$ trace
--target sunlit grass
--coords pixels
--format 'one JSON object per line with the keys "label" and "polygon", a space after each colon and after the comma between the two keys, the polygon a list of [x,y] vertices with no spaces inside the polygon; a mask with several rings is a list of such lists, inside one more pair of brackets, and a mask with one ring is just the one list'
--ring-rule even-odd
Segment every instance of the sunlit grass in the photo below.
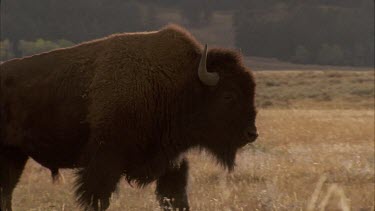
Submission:
{"label": "sunlit grass", "polygon": [[[248,146],[240,152],[237,158],[237,166],[234,172],[229,174],[216,165],[211,156],[194,152],[190,153],[191,168],[189,192],[191,203],[193,210],[305,210],[320,177],[326,174],[327,178],[317,199],[320,205],[330,185],[335,184],[343,190],[353,210],[373,210],[374,200],[374,111],[322,110],[261,110],[259,114],[259,128],[261,135],[258,141],[252,146]],[[15,210],[63,210],[75,210],[72,189],[72,171],[63,171],[67,183],[53,185],[50,180],[48,171],[30,161],[14,196]],[[133,188],[123,182],[119,186],[119,192],[113,197],[111,210],[153,210],[158,208],[153,192],[153,185],[141,190]],[[338,197],[332,197],[329,202],[327,210],[337,209]]]}
{"label": "sunlit grass", "polygon": [[[229,173],[217,166],[210,155],[193,151],[188,156],[190,161],[189,194],[192,210],[203,210],[207,211],[226,210],[230,211],[250,210],[344,210],[348,208],[352,210],[370,211],[374,210],[375,185],[374,124],[374,108],[355,101],[347,100],[343,86],[336,86],[337,90],[332,89],[328,94],[332,97],[332,101],[327,104],[319,105],[318,101],[313,100],[308,102],[298,94],[294,102],[288,106],[281,106],[282,98],[274,102],[271,106],[260,108],[257,121],[260,135],[257,141],[241,150],[237,157],[237,165],[234,172]],[[35,210],[47,211],[58,210],[78,210],[74,202],[72,170],[62,170],[66,183],[52,184],[49,171],[30,160],[14,195],[14,211]],[[154,183],[143,189],[132,188],[126,182],[122,181],[117,192],[112,199],[110,210],[159,210],[154,194]],[[290,84],[298,83],[298,79],[292,80],[294,76],[287,77],[286,72],[268,75],[261,75],[258,80],[275,78],[275,84],[282,76]],[[345,72],[340,80],[344,82],[359,79]],[[357,99],[363,102],[373,103],[373,96],[365,96]],[[273,96],[283,95],[288,87],[281,87],[279,91],[274,90]],[[339,109],[334,106],[341,99],[346,105]],[[369,84],[365,85],[361,82],[355,90],[371,87]],[[371,78],[371,74],[366,73],[362,79]],[[265,82],[260,82],[258,89],[265,87]],[[308,92],[306,87],[301,87],[307,95],[315,90]],[[322,77],[323,73],[319,73],[316,77]],[[354,108],[348,109],[351,102]],[[302,90],[297,90],[298,93],[302,94]],[[320,80],[326,80],[325,76]],[[314,82],[319,83],[319,79]]]}
{"label": "sunlit grass", "polygon": [[293,108],[306,109],[374,109],[374,70],[370,71],[320,71],[262,71],[256,72],[257,84],[257,99],[258,107],[269,108],[284,108],[289,109]]}

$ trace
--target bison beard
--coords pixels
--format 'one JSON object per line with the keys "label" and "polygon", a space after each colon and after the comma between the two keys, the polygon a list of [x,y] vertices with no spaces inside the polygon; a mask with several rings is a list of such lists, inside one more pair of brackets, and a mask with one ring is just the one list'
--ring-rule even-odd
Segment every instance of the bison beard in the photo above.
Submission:
{"label": "bison beard", "polygon": [[[188,179],[188,163],[183,154],[193,148],[208,150],[222,166],[232,171],[235,165],[236,151],[250,141],[254,141],[256,136],[254,99],[255,83],[252,73],[244,66],[238,53],[223,49],[213,49],[207,52],[207,46],[203,48],[189,33],[177,26],[169,26],[159,31],[141,33],[119,34],[75,46],[21,59],[16,59],[0,64],[0,211],[11,211],[12,193],[21,175],[26,162],[30,157],[51,170],[52,176],[56,178],[60,168],[76,169],[76,180],[75,184],[77,200],[84,210],[105,211],[110,205],[110,198],[122,176],[130,183],[141,187],[156,181],[156,195],[163,210],[190,209],[186,190]],[[243,139],[242,134],[251,134],[251,140]]]}
{"label": "bison beard", "polygon": [[237,150],[235,149],[229,149],[225,150],[221,149],[209,149],[210,152],[214,154],[220,164],[224,167],[230,171],[234,171],[233,170],[235,166],[235,159]]}

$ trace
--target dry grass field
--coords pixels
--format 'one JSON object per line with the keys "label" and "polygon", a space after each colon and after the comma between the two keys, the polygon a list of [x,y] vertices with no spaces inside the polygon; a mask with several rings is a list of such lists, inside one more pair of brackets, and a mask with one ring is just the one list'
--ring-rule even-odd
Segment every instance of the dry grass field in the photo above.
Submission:
{"label": "dry grass field", "polygon": [[[374,124],[374,71],[331,71],[327,72],[317,71],[276,71],[256,72],[258,83],[257,101],[259,112],[257,120],[260,136],[254,144],[246,146],[238,155],[235,171],[231,173],[226,172],[217,165],[210,155],[193,151],[188,154],[191,164],[189,193],[192,210],[207,211],[291,210],[347,210],[370,211],[374,210],[375,185]],[[14,195],[14,211],[62,211],[79,210],[74,203],[72,183],[74,176],[71,170],[62,170],[66,182],[52,184],[49,171],[30,160]],[[133,188],[122,180],[117,193],[113,197],[110,210],[159,210],[154,194],[154,184],[142,189]]]}
{"label": "dry grass field", "polygon": [[332,71],[315,70],[313,71],[260,71],[256,73],[257,81],[257,97],[258,107],[265,108],[303,109],[363,109],[374,109],[374,71],[340,71],[336,70]]}

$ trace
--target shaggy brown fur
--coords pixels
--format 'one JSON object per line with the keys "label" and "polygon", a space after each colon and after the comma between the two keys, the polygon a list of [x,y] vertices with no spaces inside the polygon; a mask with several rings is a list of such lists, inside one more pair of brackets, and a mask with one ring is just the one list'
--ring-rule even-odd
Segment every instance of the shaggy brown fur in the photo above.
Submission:
{"label": "shaggy brown fur", "polygon": [[[254,101],[255,83],[252,73],[244,67],[238,54],[232,51],[215,49],[208,52],[207,69],[220,75],[220,82],[214,87],[205,86],[198,78],[197,72],[202,47],[189,33],[177,26],[169,26],[159,31],[143,33],[118,34],[102,39],[26,58],[12,60],[1,64],[0,117],[0,168],[1,172],[14,171],[14,178],[19,178],[28,155],[50,170],[56,176],[59,168],[77,168],[76,193],[80,204],[87,210],[106,210],[109,205],[109,199],[122,175],[130,182],[142,186],[157,180],[157,193],[161,205],[165,206],[164,197],[174,198],[172,205],[174,209],[189,208],[186,189],[188,166],[187,161],[179,159],[185,151],[193,147],[200,147],[212,152],[223,165],[229,169],[233,168],[235,155],[238,148],[255,139],[255,112]],[[4,210],[10,210],[10,198],[18,179],[12,181],[1,173],[0,178],[1,198],[0,207]],[[171,189],[172,185],[179,189]]]}

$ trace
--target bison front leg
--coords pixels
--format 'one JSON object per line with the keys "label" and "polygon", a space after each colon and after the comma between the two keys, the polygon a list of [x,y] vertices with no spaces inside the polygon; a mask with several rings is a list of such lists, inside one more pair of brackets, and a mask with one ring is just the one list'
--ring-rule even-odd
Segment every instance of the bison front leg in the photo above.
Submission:
{"label": "bison front leg", "polygon": [[13,148],[0,148],[0,211],[11,211],[12,209],[11,204],[13,191],[17,184],[22,173],[27,160],[28,156],[21,151],[17,149]]}
{"label": "bison front leg", "polygon": [[188,163],[184,158],[180,165],[176,165],[170,166],[164,175],[157,179],[156,193],[159,203],[163,210],[184,210],[189,211],[189,206],[187,192],[186,190],[188,178]]}
{"label": "bison front leg", "polygon": [[80,169],[77,173],[76,188],[76,195],[80,204],[85,210],[90,211],[104,211],[109,208],[110,202],[110,198],[112,194],[115,190],[118,182],[121,177],[122,173],[122,166],[117,156],[116,150],[100,148],[97,152],[93,154],[92,158],[88,165],[84,168]]}

